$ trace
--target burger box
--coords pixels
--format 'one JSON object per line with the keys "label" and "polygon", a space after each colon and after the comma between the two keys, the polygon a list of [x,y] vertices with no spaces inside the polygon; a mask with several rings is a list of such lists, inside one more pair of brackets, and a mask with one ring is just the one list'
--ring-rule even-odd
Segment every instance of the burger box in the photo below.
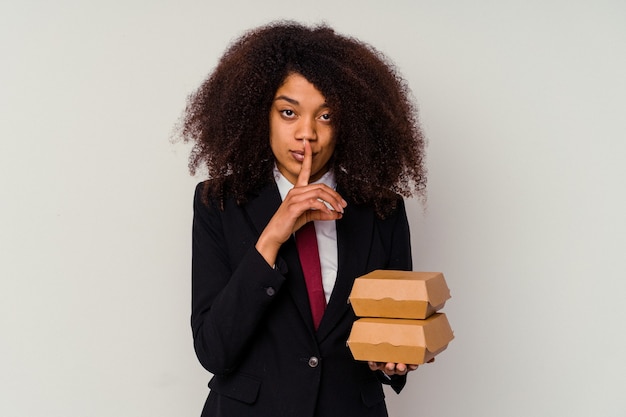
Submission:
{"label": "burger box", "polygon": [[388,362],[420,365],[427,362],[443,351],[454,337],[452,330],[444,313],[436,313],[423,320],[375,318],[362,318],[354,322],[351,333],[347,342],[354,358],[361,361]]}
{"label": "burger box", "polygon": [[442,273],[438,272],[423,272],[384,270],[377,270],[355,279],[349,299],[355,314],[360,317],[372,317],[418,319],[425,319],[443,307],[450,297],[450,292]]}

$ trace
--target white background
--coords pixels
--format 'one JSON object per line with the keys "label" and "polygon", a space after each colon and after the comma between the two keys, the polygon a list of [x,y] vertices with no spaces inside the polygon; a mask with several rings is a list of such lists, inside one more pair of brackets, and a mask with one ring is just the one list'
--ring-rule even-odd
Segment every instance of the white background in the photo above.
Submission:
{"label": "white background", "polygon": [[434,364],[419,368],[400,397],[386,391],[392,417],[626,416],[625,306],[626,286],[626,137],[624,128],[626,91],[626,3],[617,0],[477,1],[187,1],[175,0],[53,1],[3,0],[0,13],[0,416],[114,417],[199,416],[209,376],[195,360],[189,325],[191,200],[195,179],[186,174],[188,146],[170,144],[170,134],[184,107],[186,96],[203,80],[229,42],[246,29],[279,18],[293,18],[306,23],[326,21],[340,31],[368,41],[393,59],[412,87],[428,139],[429,196],[426,208],[409,201],[415,269],[443,271],[454,295],[445,308],[457,337]]}

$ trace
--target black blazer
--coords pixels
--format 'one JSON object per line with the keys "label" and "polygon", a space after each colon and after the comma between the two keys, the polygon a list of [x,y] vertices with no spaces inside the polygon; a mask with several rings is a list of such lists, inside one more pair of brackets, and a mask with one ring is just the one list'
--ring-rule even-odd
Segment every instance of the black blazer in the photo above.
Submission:
{"label": "black blazer", "polygon": [[[305,284],[294,239],[290,239],[281,247],[275,268],[270,267],[254,247],[260,234],[282,202],[276,184],[272,182],[241,207],[231,199],[226,199],[221,210],[219,201],[210,201],[209,207],[201,202],[201,184],[197,186],[194,202],[192,279],[192,326],[195,350],[200,363],[214,375],[209,384],[210,392],[201,416],[222,417],[312,417],[316,416],[375,417],[387,416],[381,382],[385,382],[382,374],[372,372],[365,363],[353,360],[346,343],[355,316],[347,301],[355,278],[376,269],[412,270],[408,224],[403,201],[399,199],[398,211],[383,221],[376,217],[372,208],[349,202],[342,219],[337,221],[338,269],[336,283],[318,331],[314,330]],[[390,383],[398,393],[405,383],[406,377],[395,377]]]}

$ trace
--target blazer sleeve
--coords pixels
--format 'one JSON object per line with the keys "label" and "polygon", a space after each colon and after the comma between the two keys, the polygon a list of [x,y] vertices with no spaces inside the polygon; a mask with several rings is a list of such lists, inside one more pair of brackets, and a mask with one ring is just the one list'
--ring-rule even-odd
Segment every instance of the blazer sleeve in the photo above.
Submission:
{"label": "blazer sleeve", "polygon": [[285,281],[285,277],[277,269],[270,267],[254,246],[255,242],[251,242],[241,259],[232,260],[228,249],[230,236],[225,233],[222,220],[224,214],[217,201],[210,201],[208,206],[202,202],[201,194],[202,184],[198,184],[194,199],[194,214],[192,232],[192,308],[191,323],[196,354],[202,365],[210,372],[216,375],[225,375],[235,370],[242,353],[254,335],[264,313]]}

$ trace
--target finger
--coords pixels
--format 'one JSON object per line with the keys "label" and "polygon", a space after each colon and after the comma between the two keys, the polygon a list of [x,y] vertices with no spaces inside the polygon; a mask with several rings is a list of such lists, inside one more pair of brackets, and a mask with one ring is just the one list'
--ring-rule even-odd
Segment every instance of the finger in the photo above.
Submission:
{"label": "finger", "polygon": [[321,189],[319,194],[318,199],[322,202],[331,210],[337,211],[343,213],[347,203],[336,191],[327,187]]}
{"label": "finger", "polygon": [[317,198],[316,196],[316,200],[323,205],[326,210],[330,211],[334,211],[340,213],[344,213],[345,201],[339,196],[322,192],[321,192]]}
{"label": "finger", "polygon": [[312,210],[305,213],[304,218],[305,222],[316,221],[329,221],[338,220],[343,218],[343,214],[339,213],[335,211],[330,211],[330,213],[327,213],[320,210]]}
{"label": "finger", "polygon": [[396,364],[390,362],[385,365],[385,372],[390,375],[391,375],[395,372]]}
{"label": "finger", "polygon": [[405,364],[399,363],[395,365],[395,368],[397,373],[401,374],[401,375],[406,373],[407,371],[407,367]]}
{"label": "finger", "polygon": [[[287,195],[284,202],[284,206],[290,208],[288,209],[298,217],[307,211],[321,211],[335,218],[336,216],[335,212],[340,214],[344,212],[343,203],[344,200],[333,190],[323,184],[313,184],[308,186],[292,188]],[[311,212],[306,215],[309,216]]]}
{"label": "finger", "polygon": [[289,209],[299,217],[304,217],[307,222],[313,220],[322,220],[335,219],[342,216],[342,212],[333,210],[334,209],[328,207],[324,202],[316,198],[309,198],[294,202]]}
{"label": "finger", "polygon": [[[347,202],[336,191],[324,184],[313,184],[306,187],[295,187],[289,192],[288,196],[296,202],[307,201],[312,209],[314,201],[315,200],[321,203],[329,210],[333,210],[342,213],[344,212],[344,208],[347,207]],[[325,207],[318,206],[323,209]],[[314,206],[317,210],[317,205]]]}
{"label": "finger", "polygon": [[304,159],[302,163],[300,172],[297,180],[295,186],[304,186],[308,185],[311,173],[312,159],[312,152],[309,141],[307,139],[303,139],[304,151]]}
{"label": "finger", "polygon": [[414,371],[418,369],[418,365],[408,365],[408,367],[410,371]]}

